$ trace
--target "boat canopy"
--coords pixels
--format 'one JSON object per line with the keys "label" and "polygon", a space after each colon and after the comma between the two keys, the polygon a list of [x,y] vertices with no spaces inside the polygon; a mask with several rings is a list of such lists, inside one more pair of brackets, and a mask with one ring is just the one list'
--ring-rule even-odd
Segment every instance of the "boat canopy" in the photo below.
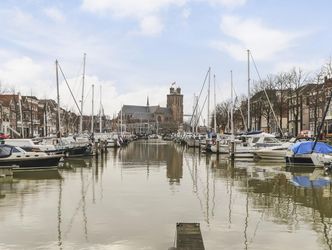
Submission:
{"label": "boat canopy", "polygon": [[[313,151],[312,150],[314,143],[314,141],[301,141],[303,142],[298,142],[292,145],[290,149],[295,153],[293,154],[309,154]],[[317,142],[317,143],[314,150],[315,153],[319,153],[328,154],[332,153],[332,146],[329,145],[323,142]]]}
{"label": "boat canopy", "polygon": [[291,183],[296,186],[299,187],[314,188],[312,187],[318,188],[323,187],[329,184],[330,184],[330,180],[325,178],[319,178],[314,180],[310,180],[308,176],[293,176]]}

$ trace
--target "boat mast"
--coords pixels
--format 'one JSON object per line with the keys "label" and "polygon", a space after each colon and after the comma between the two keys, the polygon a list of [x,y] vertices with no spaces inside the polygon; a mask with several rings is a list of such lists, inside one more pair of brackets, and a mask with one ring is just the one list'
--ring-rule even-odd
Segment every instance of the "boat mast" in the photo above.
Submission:
{"label": "boat mast", "polygon": [[99,132],[102,133],[102,87],[100,84],[100,103],[99,118]]}
{"label": "boat mast", "polygon": [[211,76],[210,78],[211,72],[211,67],[209,67],[208,85],[208,97],[207,112],[207,128],[209,132],[210,129],[210,125],[209,127],[210,123],[210,84]]}
{"label": "boat mast", "polygon": [[231,150],[230,154],[232,161],[234,158],[235,145],[234,138],[235,140],[234,135],[234,128],[233,111],[234,106],[233,93],[233,78],[232,69],[231,71],[231,102]]}
{"label": "boat mast", "polygon": [[57,120],[56,124],[57,136],[59,138],[61,137],[60,128],[60,101],[59,88],[59,84],[58,67],[58,61],[56,60],[56,76],[57,92]]}
{"label": "boat mast", "polygon": [[84,96],[84,90],[85,74],[85,69],[86,57],[86,53],[84,53],[83,64],[83,69],[82,84],[82,88],[81,105],[81,111],[80,122],[79,133],[82,134],[83,126],[83,112]]}
{"label": "boat mast", "polygon": [[94,84],[92,84],[92,107],[91,122],[91,134],[93,134],[94,130]]}
{"label": "boat mast", "polygon": [[[122,129],[123,123],[123,106],[122,104],[121,110],[120,125],[120,133],[122,137],[123,131],[122,132],[123,127]],[[146,131],[145,132],[146,134]]]}
{"label": "boat mast", "polygon": [[314,143],[312,147],[312,149],[311,153],[313,153],[319,138],[322,133],[322,131],[325,121],[327,114],[330,108],[330,105],[332,97],[332,89],[329,96],[328,94],[328,98],[329,97],[327,102],[325,108],[322,118],[322,120],[317,131],[317,133]]}
{"label": "boat mast", "polygon": [[248,116],[247,127],[248,131],[252,130],[251,129],[250,111],[250,51],[248,48],[247,52],[247,56],[248,70],[248,113],[247,118]]}
{"label": "boat mast", "polygon": [[21,135],[23,139],[24,137],[24,133],[23,122],[22,107],[22,98],[20,93],[18,93],[19,105],[20,118],[21,126]]}
{"label": "boat mast", "polygon": [[48,117],[47,108],[47,101],[45,97],[44,113],[44,127],[43,125],[44,129],[44,135],[43,135],[44,137],[47,136],[47,127],[48,119],[47,115]]}
{"label": "boat mast", "polygon": [[216,77],[214,73],[214,132],[217,133],[217,128],[216,115],[217,111],[216,113]]}
{"label": "boat mast", "polygon": [[230,111],[231,115],[230,113],[231,117],[231,139],[233,143],[234,140],[234,127],[233,112],[234,101],[233,98],[233,75],[232,70],[230,71],[231,75],[231,113]]}

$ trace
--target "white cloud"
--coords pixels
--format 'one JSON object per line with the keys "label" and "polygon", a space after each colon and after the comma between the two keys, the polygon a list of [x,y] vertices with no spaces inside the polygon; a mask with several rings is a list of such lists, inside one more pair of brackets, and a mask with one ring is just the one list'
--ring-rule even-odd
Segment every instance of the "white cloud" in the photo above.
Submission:
{"label": "white cloud", "polygon": [[29,57],[20,57],[16,58],[13,58],[1,64],[0,65],[0,80],[4,86],[1,87],[8,89],[15,89],[16,92],[19,91],[24,94],[30,94],[31,92],[35,93],[44,94],[48,92],[50,82],[47,77],[45,73],[48,73],[42,65],[35,62]]}
{"label": "white cloud", "polygon": [[162,9],[168,7],[172,5],[179,6],[183,6],[186,2],[186,0],[139,0],[141,1],[133,0],[120,0],[122,1],[116,0],[83,0],[82,9],[92,12],[97,12],[101,13],[111,11],[113,15],[120,17],[143,17],[147,15],[158,13]]}
{"label": "white cloud", "polygon": [[141,1],[133,0],[83,0],[82,9],[94,13],[99,13],[103,14],[111,12],[112,15],[119,18],[130,18],[138,20],[139,24],[139,31],[134,33],[138,33],[144,35],[153,36],[161,33],[163,29],[163,25],[161,21],[160,15],[160,11],[171,6],[176,6],[180,7],[184,5],[188,0],[139,0]]}
{"label": "white cloud", "polygon": [[[94,93],[95,93],[94,97],[95,103],[94,113],[97,114],[99,109],[100,97],[100,85],[102,89],[101,99],[106,114],[111,116],[118,113],[122,105],[146,105],[147,96],[149,96],[149,102],[151,106],[159,105],[166,107],[166,96],[168,92],[168,86],[145,86],[140,84],[138,89],[133,89],[129,92],[121,93],[117,90],[118,83],[111,81],[100,80],[97,76],[91,75],[87,75],[85,78],[85,88],[83,114],[91,114],[92,83],[95,85]],[[66,84],[62,79],[60,86],[60,100],[61,106],[78,113],[78,110]],[[81,84],[82,78],[79,77],[67,79],[78,104],[81,97]]]}
{"label": "white cloud", "polygon": [[231,8],[245,5],[247,1],[248,0],[208,0],[209,3],[213,5],[215,5],[219,4],[224,6],[227,7]]}
{"label": "white cloud", "polygon": [[147,35],[152,36],[157,35],[161,33],[163,29],[163,25],[159,18],[155,16],[147,16],[143,18],[142,19],[140,22],[140,33],[144,35]]}
{"label": "white cloud", "polygon": [[44,13],[50,18],[54,21],[57,22],[61,22],[59,23],[65,22],[65,18],[66,19],[62,12],[57,8],[53,7],[48,8],[44,9]]}
{"label": "white cloud", "polygon": [[274,67],[273,72],[284,72],[292,70],[294,68],[298,68],[308,73],[314,73],[319,71],[321,67],[325,63],[324,59],[312,59],[309,61],[304,61],[306,60],[300,61],[284,61],[276,63]]}
{"label": "white cloud", "polygon": [[246,60],[245,56],[245,52],[248,48],[253,51],[257,60],[269,60],[279,52],[281,52],[293,46],[293,41],[302,35],[299,33],[291,33],[282,31],[268,27],[262,23],[260,19],[242,19],[236,16],[223,16],[220,27],[222,32],[227,36],[235,40],[233,41],[215,41],[211,43],[211,46],[220,50],[228,52],[233,57],[238,60]]}

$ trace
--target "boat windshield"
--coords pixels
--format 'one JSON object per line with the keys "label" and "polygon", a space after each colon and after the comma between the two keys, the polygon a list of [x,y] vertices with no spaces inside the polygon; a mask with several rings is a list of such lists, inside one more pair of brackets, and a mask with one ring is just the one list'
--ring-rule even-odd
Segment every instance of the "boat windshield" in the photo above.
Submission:
{"label": "boat windshield", "polygon": [[10,156],[11,154],[12,147],[3,145],[3,146],[0,147],[0,158],[2,158]]}

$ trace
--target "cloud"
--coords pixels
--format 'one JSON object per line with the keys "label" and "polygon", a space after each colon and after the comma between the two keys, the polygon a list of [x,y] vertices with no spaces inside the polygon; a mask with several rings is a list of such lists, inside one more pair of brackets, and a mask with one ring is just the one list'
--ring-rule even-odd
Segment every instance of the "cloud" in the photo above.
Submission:
{"label": "cloud", "polygon": [[168,7],[172,5],[179,6],[183,6],[186,2],[186,0],[139,0],[141,1],[133,0],[120,0],[122,1],[116,0],[83,0],[82,7],[84,10],[96,13],[101,13],[111,11],[113,15],[120,17],[143,17],[147,15],[158,13],[162,9]]}
{"label": "cloud", "polygon": [[[94,83],[94,96],[95,104],[94,113],[97,114],[100,106],[100,97],[101,95],[101,101],[105,111],[105,114],[110,115],[117,114],[121,108],[122,105],[146,105],[147,96],[149,96],[149,101],[151,106],[160,105],[166,107],[166,97],[168,89],[168,85],[162,86],[158,85],[154,86],[145,86],[140,84],[138,88],[129,92],[120,93],[116,87],[120,85],[114,81],[103,80],[94,75],[87,75],[85,78],[85,88],[83,113],[87,115],[91,113],[92,85]],[[78,110],[66,84],[63,80],[61,80],[60,87],[60,100],[61,106],[78,113]],[[74,77],[67,80],[71,88],[75,98],[78,104],[81,97],[81,89],[82,77]],[[101,88],[102,94],[100,95],[100,86]]]}
{"label": "cloud", "polygon": [[162,10],[172,6],[182,7],[188,0],[139,0],[141,1],[133,0],[83,0],[82,9],[89,12],[103,14],[111,12],[114,17],[121,18],[127,18],[134,19],[138,20],[139,26],[139,31],[134,33],[138,33],[144,35],[150,36],[154,36],[161,33],[163,29],[163,25],[161,21],[160,14]]}
{"label": "cloud", "polygon": [[48,71],[44,69],[44,65],[39,64],[33,61],[31,58],[25,56],[23,57],[13,58],[7,61],[0,64],[0,80],[3,88],[18,91],[24,94],[30,94],[31,92],[35,93],[37,92],[41,94],[47,93],[51,82],[48,80],[47,75]]}
{"label": "cloud", "polygon": [[247,1],[248,0],[208,0],[209,3],[213,5],[218,5],[216,4],[222,5],[226,7],[232,8],[245,5]]}
{"label": "cloud", "polygon": [[161,21],[158,17],[154,16],[147,16],[143,18],[142,19],[140,22],[140,33],[144,35],[154,36],[159,34],[161,33],[163,29],[163,25]]}
{"label": "cloud", "polygon": [[319,72],[319,71],[321,67],[325,63],[324,59],[317,59],[311,58],[311,60],[295,61],[284,61],[276,63],[274,66],[273,72],[286,72],[291,70],[294,68],[298,68],[304,71],[304,72],[311,73]]}
{"label": "cloud", "polygon": [[245,50],[249,49],[254,51],[255,59],[260,60],[269,60],[278,53],[284,51],[293,46],[296,39],[303,35],[295,32],[291,33],[271,28],[262,23],[262,21],[258,19],[242,19],[236,16],[223,16],[220,26],[222,33],[233,40],[231,41],[212,41],[211,46],[220,50],[225,51],[238,60],[246,60],[245,55]]}
{"label": "cloud", "polygon": [[44,9],[44,13],[50,18],[54,21],[60,23],[66,22],[65,21],[66,19],[62,12],[57,8],[53,7],[48,8]]}

